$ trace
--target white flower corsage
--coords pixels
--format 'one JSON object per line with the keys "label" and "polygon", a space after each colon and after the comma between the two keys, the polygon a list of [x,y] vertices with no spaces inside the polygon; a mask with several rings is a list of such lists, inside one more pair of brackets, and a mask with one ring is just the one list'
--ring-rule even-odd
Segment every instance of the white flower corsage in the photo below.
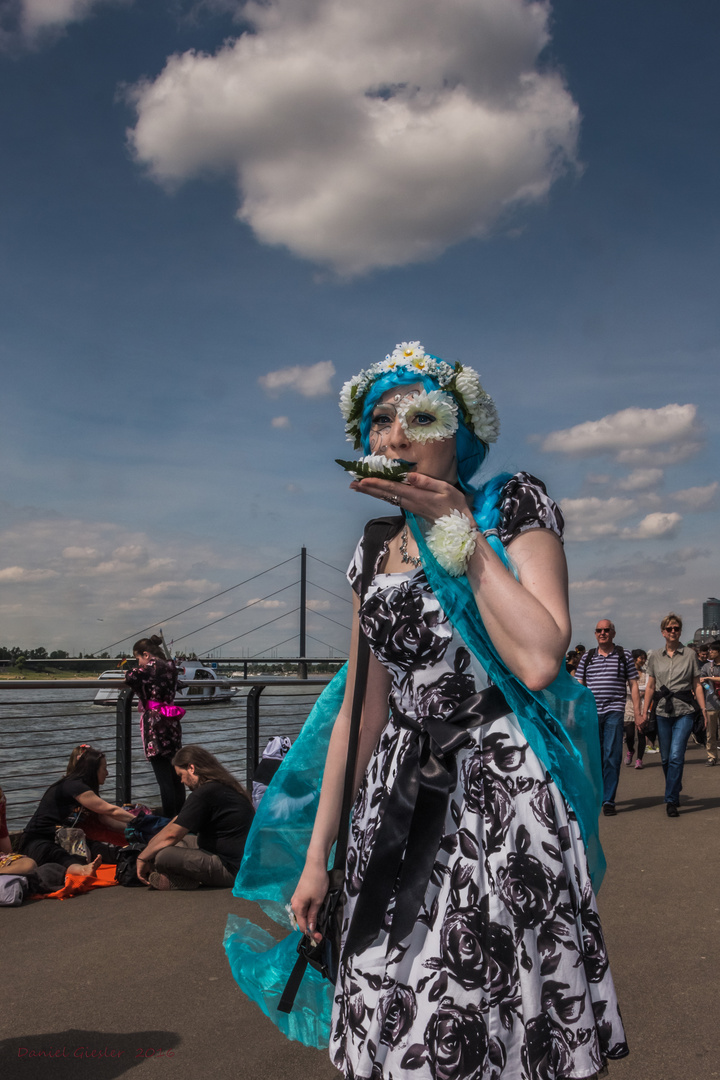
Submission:
{"label": "white flower corsage", "polygon": [[403,481],[412,468],[412,463],[389,459],[382,455],[368,455],[356,461],[348,461],[340,459],[335,459],[337,464],[347,471],[353,473],[359,478],[374,478],[399,481]]}
{"label": "white flower corsage", "polygon": [[456,509],[450,513],[437,519],[427,535],[426,541],[429,549],[439,564],[450,576],[459,577],[465,573],[468,562],[475,550],[478,531],[477,527],[471,523],[467,516]]}
{"label": "white flower corsage", "polygon": [[[458,405],[450,395],[440,390],[432,390],[405,397],[397,408],[397,413],[407,437],[418,443],[449,438],[458,430]],[[416,419],[423,415],[430,421],[422,424]]]}

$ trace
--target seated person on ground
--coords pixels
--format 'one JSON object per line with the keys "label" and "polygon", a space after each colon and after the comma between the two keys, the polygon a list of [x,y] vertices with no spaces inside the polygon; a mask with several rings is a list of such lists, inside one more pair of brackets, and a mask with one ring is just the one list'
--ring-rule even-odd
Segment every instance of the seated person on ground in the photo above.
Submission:
{"label": "seated person on ground", "polygon": [[119,807],[102,799],[98,793],[108,774],[105,754],[89,746],[79,757],[73,770],[50,786],[43,796],[38,807],[25,829],[20,842],[20,851],[34,860],[39,866],[52,862],[65,866],[68,872],[76,874],[92,874],[101,863],[104,845],[88,841],[93,860],[87,863],[79,863],[76,856],[66,851],[55,842],[55,828],[63,825],[78,805],[106,819],[110,818],[123,827],[134,820],[133,815]]}
{"label": "seated person on ground", "polygon": [[138,878],[157,889],[192,889],[202,885],[219,888],[232,887],[241,862],[246,839],[254,814],[251,799],[243,787],[211,753],[199,746],[190,744],[178,751],[173,758],[173,765],[179,777],[191,793],[177,816],[157,834],[140,854],[137,864]]}
{"label": "seated person on ground", "polygon": [[[81,829],[90,840],[122,847],[127,845],[127,840],[124,834],[125,824],[111,815],[105,815],[94,813],[83,807],[76,807],[75,811],[64,824]],[[72,774],[80,759],[87,750],[92,749],[91,744],[84,743],[74,747],[71,753],[66,771],[66,777]]]}
{"label": "seated person on ground", "polygon": [[13,874],[26,876],[36,870],[36,864],[34,860],[25,856],[13,853],[6,818],[6,797],[0,788],[0,874]]}

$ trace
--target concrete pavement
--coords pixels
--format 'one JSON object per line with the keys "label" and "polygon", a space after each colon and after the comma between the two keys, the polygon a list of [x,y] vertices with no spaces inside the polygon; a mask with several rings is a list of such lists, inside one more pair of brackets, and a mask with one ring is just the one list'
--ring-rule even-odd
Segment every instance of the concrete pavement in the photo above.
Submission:
{"label": "concrete pavement", "polygon": [[[0,957],[2,964],[0,1024],[0,1077],[4,1080],[113,1080],[131,1071],[136,1080],[189,1080],[205,1075],[222,1080],[338,1080],[326,1054],[286,1041],[234,985],[221,943],[227,912],[257,917],[257,908],[234,899],[228,890],[163,893],[111,887],[65,902],[43,901],[0,912]],[[611,1064],[611,1080],[714,1080],[720,1076],[717,1028],[720,997],[720,768],[704,768],[705,751],[693,746],[688,751],[680,818],[668,820],[662,804],[663,783],[659,755],[647,756],[643,771],[623,767],[616,818],[600,819],[609,870],[598,899],[631,1051],[630,1058]],[[28,1052],[53,1049],[58,1057],[33,1057]]]}

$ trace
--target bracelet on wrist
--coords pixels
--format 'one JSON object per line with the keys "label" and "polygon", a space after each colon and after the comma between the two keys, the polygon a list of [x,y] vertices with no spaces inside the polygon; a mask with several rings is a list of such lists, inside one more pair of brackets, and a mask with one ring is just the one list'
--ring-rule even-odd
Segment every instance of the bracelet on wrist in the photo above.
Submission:
{"label": "bracelet on wrist", "polygon": [[438,563],[450,576],[458,577],[465,573],[469,561],[476,548],[476,538],[479,531],[476,525],[469,520],[467,516],[455,508],[450,514],[444,515],[437,519],[428,533],[426,540],[429,549]]}

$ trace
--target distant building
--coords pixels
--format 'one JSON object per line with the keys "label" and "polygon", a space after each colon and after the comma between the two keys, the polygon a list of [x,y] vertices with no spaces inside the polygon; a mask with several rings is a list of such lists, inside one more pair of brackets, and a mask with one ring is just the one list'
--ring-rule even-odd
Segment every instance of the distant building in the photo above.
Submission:
{"label": "distant building", "polygon": [[709,597],[703,604],[703,626],[697,630],[694,635],[694,639],[695,643],[712,640],[716,638],[720,637],[720,600],[714,597]]}

